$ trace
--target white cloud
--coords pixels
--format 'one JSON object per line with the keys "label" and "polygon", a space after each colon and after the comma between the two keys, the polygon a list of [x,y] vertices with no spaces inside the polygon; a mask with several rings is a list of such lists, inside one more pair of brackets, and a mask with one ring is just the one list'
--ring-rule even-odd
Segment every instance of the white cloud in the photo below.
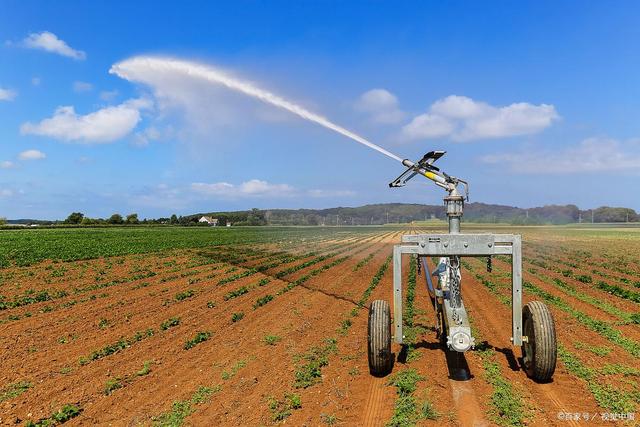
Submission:
{"label": "white cloud", "polygon": [[10,197],[14,194],[12,190],[6,189],[0,189],[0,197]]}
{"label": "white cloud", "polygon": [[624,171],[640,171],[640,146],[632,141],[622,143],[614,139],[594,137],[586,139],[576,145],[560,150],[541,150],[537,149],[518,153],[511,153],[488,155],[481,158],[484,163],[494,164],[507,169],[514,173],[535,174],[544,173],[563,174]]}
{"label": "white cloud", "polygon": [[32,77],[31,82],[32,85],[34,86],[38,86],[40,85],[42,80],[41,79],[40,77]]}
{"label": "white cloud", "polygon": [[405,138],[409,140],[435,138],[444,137],[450,135],[455,129],[455,125],[451,121],[444,117],[437,115],[425,113],[416,117],[408,124],[403,127],[402,133]]}
{"label": "white cloud", "polygon": [[146,146],[152,141],[156,141],[156,140],[160,139],[161,135],[160,131],[154,126],[150,126],[142,131],[135,134],[133,144],[141,147]]}
{"label": "white cloud", "polygon": [[497,107],[462,96],[452,95],[432,103],[428,112],[415,117],[412,121],[403,127],[401,135],[406,140],[412,140],[428,138],[449,137],[456,141],[468,141],[482,139],[511,137],[537,133],[549,127],[552,123],[560,118],[553,105],[544,104],[536,105],[525,103],[516,103],[502,107]]}
{"label": "white cloud", "polygon": [[104,101],[109,102],[113,101],[118,95],[120,93],[116,90],[112,90],[114,91],[101,91],[99,95],[100,99]]}
{"label": "white cloud", "polygon": [[73,84],[73,90],[78,93],[87,92],[91,91],[93,89],[93,85],[91,83],[80,81],[75,81]]}
{"label": "white cloud", "polygon": [[3,161],[1,162],[0,163],[0,168],[3,169],[9,169],[14,167],[15,166],[13,162],[9,161]]}
{"label": "white cloud", "polygon": [[17,94],[14,90],[2,88],[0,88],[0,101],[11,101],[15,98]]}
{"label": "white cloud", "polygon": [[294,194],[295,189],[287,184],[273,184],[266,181],[256,179],[252,179],[241,184],[237,185],[224,182],[214,183],[191,183],[191,189],[195,192],[210,196],[233,197],[261,197],[265,196],[280,197],[287,197]]}
{"label": "white cloud", "polygon": [[71,48],[67,43],[60,39],[54,34],[48,31],[44,31],[39,33],[33,33],[23,40],[23,45],[28,48],[42,50],[79,60],[84,60],[86,56],[85,52]]}
{"label": "white cloud", "polygon": [[22,160],[37,160],[46,158],[46,155],[42,152],[38,150],[32,149],[21,152],[19,155],[19,159]]}
{"label": "white cloud", "polygon": [[372,121],[381,124],[394,124],[403,120],[406,114],[399,109],[397,97],[385,89],[372,89],[362,94],[355,103],[356,110],[369,114]]}
{"label": "white cloud", "polygon": [[86,115],[77,115],[73,106],[61,106],[56,109],[53,116],[35,124],[27,122],[21,126],[21,133],[52,137],[52,138],[67,141],[76,141],[82,143],[106,143],[118,140],[129,134],[141,120],[140,110],[150,108],[152,104],[148,99],[133,99],[116,106],[107,107]]}

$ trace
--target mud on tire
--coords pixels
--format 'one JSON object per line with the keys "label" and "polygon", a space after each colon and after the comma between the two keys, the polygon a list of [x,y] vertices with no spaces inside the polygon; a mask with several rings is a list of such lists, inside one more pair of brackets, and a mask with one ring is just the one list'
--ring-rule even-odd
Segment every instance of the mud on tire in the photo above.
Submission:
{"label": "mud on tire", "polygon": [[537,301],[532,301],[523,307],[523,335],[528,337],[528,342],[523,342],[522,349],[523,365],[528,376],[539,382],[546,382],[550,381],[555,371],[557,355],[557,348],[555,328],[553,316],[548,308],[544,303]]}
{"label": "mud on tire", "polygon": [[389,373],[392,367],[391,338],[391,321],[390,308],[388,302],[383,300],[375,300],[370,305],[368,321],[368,357],[370,373],[376,376],[383,376]]}

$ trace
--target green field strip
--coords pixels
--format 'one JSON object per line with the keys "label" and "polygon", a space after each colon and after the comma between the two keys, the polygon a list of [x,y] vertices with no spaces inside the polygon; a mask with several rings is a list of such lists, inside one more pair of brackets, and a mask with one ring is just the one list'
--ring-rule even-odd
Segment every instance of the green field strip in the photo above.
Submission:
{"label": "green field strip", "polygon": [[419,335],[425,332],[424,328],[415,325],[415,294],[417,278],[417,266],[414,258],[410,257],[403,315],[404,330],[404,343],[407,352],[405,368],[392,375],[389,379],[387,384],[396,388],[396,399],[394,403],[394,410],[391,418],[387,421],[386,426],[399,427],[416,425],[420,420],[425,419],[437,420],[439,415],[435,410],[430,400],[426,396],[421,404],[416,397],[417,384],[425,379],[416,369],[407,367],[420,356],[415,349],[415,344]]}
{"label": "green field strip", "polygon": [[[626,323],[640,323],[640,315],[636,313],[627,312],[603,300],[592,296],[558,278],[548,276],[544,271],[537,270],[533,274],[540,280],[561,291],[566,294],[603,311],[617,318]],[[510,279],[510,273],[507,273],[502,267],[498,266],[498,269],[503,271]]]}
{"label": "green field strip", "polygon": [[[260,229],[239,227],[228,230],[224,228],[182,227],[162,226],[164,227],[119,227],[87,228],[66,228],[10,230],[2,230],[2,239],[0,239],[0,268],[12,266],[27,266],[48,259],[63,261],[84,260],[105,257],[160,252],[171,249],[184,249],[201,248],[240,244],[257,244],[293,241],[299,243],[303,239],[309,240],[317,236],[335,236],[335,230],[331,228],[311,227],[265,227]],[[344,228],[357,235],[371,234],[371,229]]]}
{"label": "green field strip", "polygon": [[[525,280],[523,283],[523,289],[541,298],[546,302],[565,312],[573,317],[581,324],[587,328],[597,333],[614,344],[622,348],[635,357],[640,357],[640,343],[624,336],[622,332],[614,328],[610,323],[600,320],[594,319],[585,313],[572,307],[571,305],[561,298],[552,294]],[[506,305],[510,305],[510,300],[502,301]],[[489,288],[484,282],[483,284]]]}

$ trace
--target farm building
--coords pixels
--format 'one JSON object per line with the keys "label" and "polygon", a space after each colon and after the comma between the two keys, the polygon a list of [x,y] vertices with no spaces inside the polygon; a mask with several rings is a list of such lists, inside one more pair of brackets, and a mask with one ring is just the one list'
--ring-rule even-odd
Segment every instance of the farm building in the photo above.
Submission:
{"label": "farm building", "polygon": [[213,218],[206,216],[202,216],[199,220],[198,222],[201,223],[206,223],[210,225],[211,226],[217,226],[218,224],[218,220],[217,218]]}

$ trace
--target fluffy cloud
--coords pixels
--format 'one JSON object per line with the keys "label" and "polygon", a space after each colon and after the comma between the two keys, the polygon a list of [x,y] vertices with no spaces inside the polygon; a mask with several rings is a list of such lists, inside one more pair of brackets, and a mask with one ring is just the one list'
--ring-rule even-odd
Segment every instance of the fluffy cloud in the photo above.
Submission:
{"label": "fluffy cloud", "polygon": [[482,139],[511,137],[537,133],[548,127],[559,118],[554,106],[546,104],[534,105],[527,103],[516,103],[502,107],[497,107],[462,96],[451,95],[432,104],[428,112],[418,116],[402,128],[402,139],[409,140],[443,137],[449,137],[456,141],[468,141]]}
{"label": "fluffy cloud", "polygon": [[93,89],[93,85],[91,83],[80,81],[75,81],[73,84],[73,90],[78,93],[87,92],[91,91]]}
{"label": "fluffy cloud", "polygon": [[85,52],[71,48],[67,43],[60,39],[54,34],[47,31],[37,33],[33,33],[23,40],[23,45],[28,48],[42,50],[78,60],[84,60],[86,56]]}
{"label": "fluffy cloud", "polygon": [[0,101],[11,101],[15,98],[17,94],[15,91],[8,89],[0,88]]}
{"label": "fluffy cloud", "polygon": [[38,150],[32,149],[21,152],[19,155],[19,159],[22,160],[38,160],[46,158],[46,155],[42,152]]}
{"label": "fluffy cloud", "polygon": [[13,162],[9,161],[3,161],[1,162],[0,163],[0,168],[3,169],[9,169],[14,167],[15,166]]}
{"label": "fluffy cloud", "polygon": [[622,143],[616,140],[607,138],[589,138],[573,146],[560,151],[540,150],[525,151],[518,153],[512,153],[488,155],[481,158],[484,163],[494,164],[506,168],[515,173],[542,173],[564,174],[625,171],[640,171],[640,145],[635,141],[629,141]]}
{"label": "fluffy cloud", "polygon": [[10,197],[14,194],[12,190],[6,189],[0,189],[0,197]]}
{"label": "fluffy cloud", "polygon": [[397,97],[385,89],[372,89],[362,94],[355,103],[355,107],[358,111],[369,114],[372,121],[381,124],[393,124],[398,123],[403,120],[405,114],[399,109]]}
{"label": "fluffy cloud", "polygon": [[252,179],[239,185],[236,185],[224,182],[214,183],[191,183],[191,189],[198,193],[210,196],[235,197],[261,197],[265,196],[276,197],[287,197],[294,194],[295,189],[287,184],[273,184],[266,181],[256,179]]}
{"label": "fluffy cloud", "polygon": [[116,106],[110,106],[86,115],[78,115],[72,106],[61,106],[56,109],[53,116],[35,124],[25,122],[21,127],[21,134],[32,134],[42,136],[46,136],[65,141],[76,141],[82,143],[106,143],[115,141],[129,134],[141,120],[140,110],[152,107],[150,101],[143,99],[133,99]]}

